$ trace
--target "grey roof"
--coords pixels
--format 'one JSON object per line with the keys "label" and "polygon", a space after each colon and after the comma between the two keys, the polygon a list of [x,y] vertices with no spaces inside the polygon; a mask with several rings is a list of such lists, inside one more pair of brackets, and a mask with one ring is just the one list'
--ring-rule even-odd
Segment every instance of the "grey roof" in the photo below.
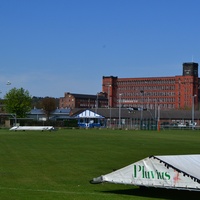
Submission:
{"label": "grey roof", "polygon": [[[57,109],[50,113],[53,115],[69,115],[70,111],[70,109],[60,108],[62,109]],[[43,109],[39,109],[35,108],[33,109],[27,114],[32,115],[44,115],[45,114]]]}
{"label": "grey roof", "polygon": [[28,114],[35,115],[43,115],[44,113],[45,112],[41,109],[39,109],[35,108],[31,110]]}
{"label": "grey roof", "polygon": [[[84,94],[80,94],[70,93],[72,95],[76,98],[83,99],[92,99],[96,100],[97,99],[97,95]],[[106,100],[107,98],[105,96],[99,95],[98,96],[99,101],[101,99],[102,99]]]}
{"label": "grey roof", "polygon": [[62,108],[58,109],[58,108],[52,112],[50,113],[55,115],[56,114],[62,115],[61,114],[69,115],[70,111],[70,109],[69,108],[65,109],[67,108]]}
{"label": "grey roof", "polygon": [[70,116],[74,116],[73,117],[85,111],[86,110],[88,109],[86,108],[75,108],[70,111]]}
{"label": "grey roof", "polygon": [[[182,119],[191,119],[192,117],[192,111],[190,110],[160,110],[160,119],[177,119],[175,120]],[[119,108],[100,108],[96,109],[95,108],[91,109],[88,109],[106,118],[119,118]],[[140,119],[141,117],[141,111],[137,110],[129,111],[128,108],[121,108],[121,117],[130,119],[131,118]],[[143,119],[155,119],[155,112],[157,116],[157,112],[154,111],[156,110],[143,110]],[[82,112],[87,109],[80,109],[76,108],[71,111],[71,116],[77,115],[78,114]],[[200,111],[195,111],[194,114],[194,119],[199,119],[200,117]]]}

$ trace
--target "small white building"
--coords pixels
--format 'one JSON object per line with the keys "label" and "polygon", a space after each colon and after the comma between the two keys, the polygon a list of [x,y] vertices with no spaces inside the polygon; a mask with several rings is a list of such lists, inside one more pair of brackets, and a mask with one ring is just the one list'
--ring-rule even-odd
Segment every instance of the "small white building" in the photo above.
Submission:
{"label": "small white building", "polygon": [[100,127],[105,126],[104,119],[105,117],[102,116],[90,110],[86,110],[76,115],[75,118],[78,119],[78,126],[81,127],[89,127],[87,128]]}

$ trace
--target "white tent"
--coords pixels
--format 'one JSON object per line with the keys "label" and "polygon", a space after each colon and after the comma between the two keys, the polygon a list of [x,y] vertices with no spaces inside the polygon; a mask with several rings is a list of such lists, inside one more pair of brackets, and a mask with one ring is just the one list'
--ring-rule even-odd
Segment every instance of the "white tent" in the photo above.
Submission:
{"label": "white tent", "polygon": [[104,118],[104,117],[90,110],[86,110],[76,116],[75,118]]}
{"label": "white tent", "polygon": [[50,131],[54,130],[54,127],[52,126],[15,126],[9,129],[12,131],[16,131],[19,130],[23,131],[30,130],[37,130],[46,131]]}
{"label": "white tent", "polygon": [[76,119],[78,119],[78,125],[81,127],[98,127],[102,126],[101,124],[101,120],[105,118],[104,117],[90,110],[86,110],[75,116]]}
{"label": "white tent", "polygon": [[90,183],[99,183],[106,182],[123,184],[127,184],[139,186],[152,187],[165,188],[176,189],[191,190],[200,191],[200,155],[176,155],[172,156],[151,156],[139,161],[120,169],[108,174],[93,179]]}

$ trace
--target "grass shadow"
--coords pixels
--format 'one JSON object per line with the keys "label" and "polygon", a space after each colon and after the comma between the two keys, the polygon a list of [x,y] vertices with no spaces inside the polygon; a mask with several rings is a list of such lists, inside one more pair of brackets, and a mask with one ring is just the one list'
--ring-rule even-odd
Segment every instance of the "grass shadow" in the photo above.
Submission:
{"label": "grass shadow", "polygon": [[177,200],[190,199],[196,199],[199,197],[200,193],[197,191],[191,191],[179,190],[169,189],[151,188],[147,188],[143,187],[145,188],[137,188],[122,190],[103,191],[104,193],[108,193],[126,195],[142,197],[145,197],[159,199]]}

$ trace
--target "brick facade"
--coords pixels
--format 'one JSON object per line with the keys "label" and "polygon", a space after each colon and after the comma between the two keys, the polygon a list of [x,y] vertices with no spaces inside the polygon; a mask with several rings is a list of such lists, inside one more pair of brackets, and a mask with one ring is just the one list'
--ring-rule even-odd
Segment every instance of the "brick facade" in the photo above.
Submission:
{"label": "brick facade", "polygon": [[77,108],[103,108],[108,106],[108,102],[106,94],[102,93],[98,93],[97,95],[79,94],[77,94],[66,92],[64,95],[64,97],[61,97],[59,101],[59,108],[68,108],[72,109]]}
{"label": "brick facade", "polygon": [[[155,109],[159,105],[161,109],[191,109],[192,105],[193,98],[194,96],[194,101],[195,109],[198,109],[199,85],[200,81],[198,77],[198,63],[183,63],[183,76],[162,77],[132,78],[120,78],[112,76],[103,76],[102,83],[102,92],[107,94],[110,107],[119,107],[120,103],[124,107],[138,107],[151,109]],[[121,102],[118,100],[121,99]]]}

